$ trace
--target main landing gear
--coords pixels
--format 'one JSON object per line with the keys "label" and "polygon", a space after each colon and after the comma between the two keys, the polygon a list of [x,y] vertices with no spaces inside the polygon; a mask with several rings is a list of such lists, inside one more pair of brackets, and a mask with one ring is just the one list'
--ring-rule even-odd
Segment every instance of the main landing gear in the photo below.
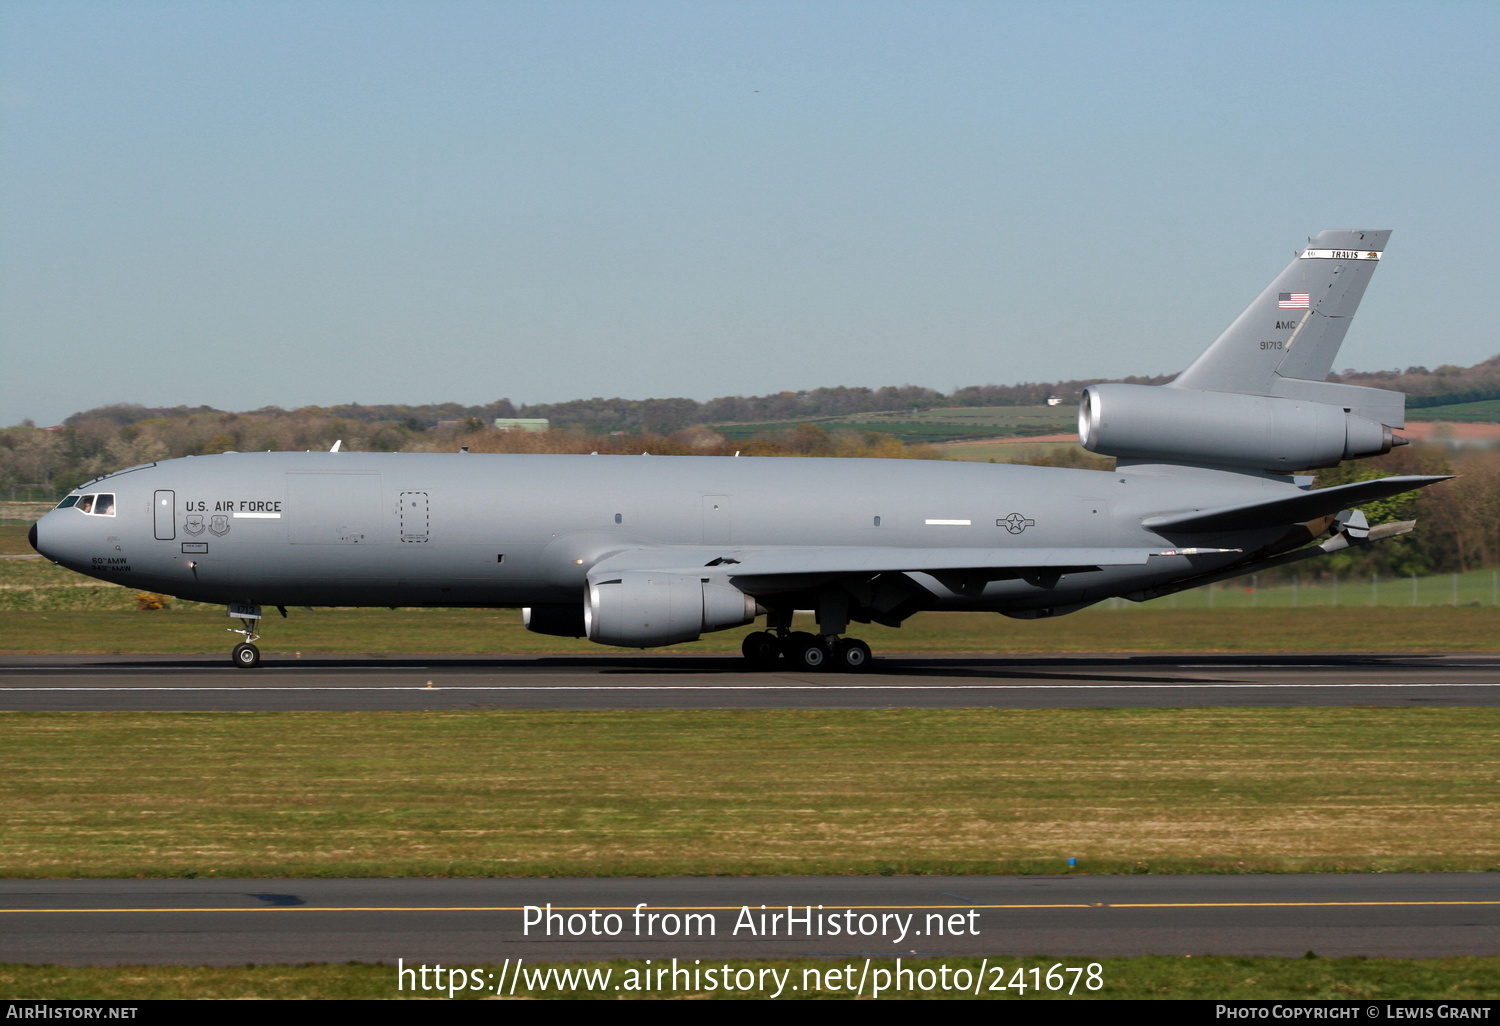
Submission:
{"label": "main landing gear", "polygon": [[[872,656],[869,646],[862,640],[840,637],[848,628],[853,597],[840,587],[826,587],[814,593],[805,593],[771,606],[767,612],[767,630],[751,633],[742,642],[742,652],[752,669],[771,669],[779,666],[802,671],[863,672],[870,668]],[[791,630],[793,611],[803,599],[811,600],[803,608],[811,607],[816,614],[818,634]]]}
{"label": "main landing gear", "polygon": [[785,631],[757,631],[746,636],[742,644],[742,654],[754,669],[772,669],[785,664],[787,668],[808,671],[861,672],[871,667],[872,655],[869,645],[859,639]]}

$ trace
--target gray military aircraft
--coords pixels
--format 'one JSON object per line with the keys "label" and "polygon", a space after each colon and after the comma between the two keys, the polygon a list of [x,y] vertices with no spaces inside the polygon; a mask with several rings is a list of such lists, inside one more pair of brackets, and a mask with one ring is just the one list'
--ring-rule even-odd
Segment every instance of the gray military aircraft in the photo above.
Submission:
{"label": "gray military aircraft", "polygon": [[[85,575],[191,600],[224,604],[243,623],[233,665],[255,667],[261,607],[316,606],[521,607],[528,630],[633,648],[672,645],[767,618],[742,644],[751,665],[862,671],[871,661],[867,644],[843,636],[851,621],[896,626],[923,610],[982,610],[1025,619],[1065,614],[1113,596],[1143,600],[1405,533],[1413,522],[1369,526],[1358,505],[1440,481],[1441,477],[1392,477],[1316,490],[1298,471],[1388,452],[1403,440],[1404,394],[1325,381],[1390,232],[1328,230],[1316,236],[1207,350],[1167,385],[1097,384],[1084,390],[1078,415],[1082,445],[1118,460],[1115,472],[913,460],[307,452],[228,453],[163,461],[111,473],[75,489],[31,529],[31,544],[46,557]],[[790,630],[798,608],[816,612],[817,634]]]}

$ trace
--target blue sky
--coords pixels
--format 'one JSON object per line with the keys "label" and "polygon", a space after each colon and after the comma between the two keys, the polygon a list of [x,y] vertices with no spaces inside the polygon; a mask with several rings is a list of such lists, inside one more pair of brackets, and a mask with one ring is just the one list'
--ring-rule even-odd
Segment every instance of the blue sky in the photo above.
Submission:
{"label": "blue sky", "polygon": [[248,408],[348,402],[540,402],[582,397],[753,394],[831,385],[956,385],[1177,371],[1214,338],[1312,233],[1323,228],[1394,228],[1393,241],[1336,365],[1372,368],[1475,362],[1499,352],[1500,280],[1500,6],[1492,3],[1233,3],[423,2],[9,2],[0,12],[0,423],[51,422],[103,402]]}

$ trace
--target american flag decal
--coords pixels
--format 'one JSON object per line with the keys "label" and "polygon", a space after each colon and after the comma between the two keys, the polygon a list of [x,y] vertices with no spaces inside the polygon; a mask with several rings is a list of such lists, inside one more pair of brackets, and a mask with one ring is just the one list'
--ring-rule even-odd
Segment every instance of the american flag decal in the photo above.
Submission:
{"label": "american flag decal", "polygon": [[1310,293],[1288,293],[1284,292],[1278,294],[1278,309],[1310,309]]}

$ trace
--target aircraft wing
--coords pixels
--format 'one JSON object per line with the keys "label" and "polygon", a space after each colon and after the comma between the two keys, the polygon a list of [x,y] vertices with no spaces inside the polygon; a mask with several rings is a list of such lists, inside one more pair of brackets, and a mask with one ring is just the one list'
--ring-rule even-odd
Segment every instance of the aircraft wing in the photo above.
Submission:
{"label": "aircraft wing", "polygon": [[1363,481],[1245,504],[1194,510],[1150,517],[1142,522],[1144,527],[1159,532],[1203,533],[1261,528],[1281,524],[1303,523],[1380,499],[1449,479],[1451,476],[1394,476],[1375,480]]}
{"label": "aircraft wing", "polygon": [[609,557],[592,567],[591,578],[617,571],[651,571],[666,574],[724,574],[748,584],[754,579],[793,578],[867,577],[886,572],[975,572],[1000,577],[1022,576],[1028,571],[1052,572],[1092,570],[1105,566],[1144,565],[1153,555],[1175,555],[1183,552],[1224,550],[1173,550],[1146,548],[904,548],[837,546],[808,546],[734,549],[695,548],[686,550],[656,548],[629,550]]}

